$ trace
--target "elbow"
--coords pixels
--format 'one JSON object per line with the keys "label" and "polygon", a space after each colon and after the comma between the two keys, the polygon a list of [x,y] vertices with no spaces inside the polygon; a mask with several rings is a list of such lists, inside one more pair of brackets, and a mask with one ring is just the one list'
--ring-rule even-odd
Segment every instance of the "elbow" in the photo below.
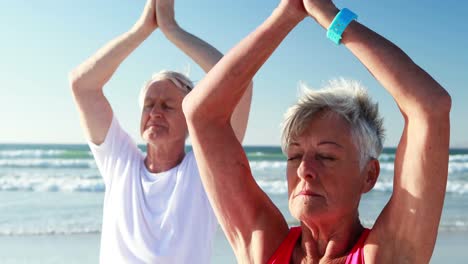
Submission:
{"label": "elbow", "polygon": [[198,116],[201,116],[202,109],[200,109],[201,107],[196,102],[191,94],[189,94],[183,99],[182,104],[182,109],[186,119],[187,125],[192,126],[198,122],[194,122],[198,119],[199,120]]}
{"label": "elbow", "polygon": [[193,118],[193,112],[194,110],[192,105],[193,105],[190,98],[190,94],[185,96],[182,102],[182,109],[187,122],[188,124]]}
{"label": "elbow", "polygon": [[448,114],[450,113],[452,106],[452,99],[450,95],[447,91],[444,90],[444,93],[439,100],[440,106],[445,113]]}
{"label": "elbow", "polygon": [[104,83],[98,82],[96,80],[90,79],[90,77],[85,75],[85,73],[78,68],[73,70],[69,72],[68,76],[69,86],[71,90],[73,95],[78,96],[76,95],[84,94],[89,92],[94,93],[99,92],[97,93],[101,93],[103,88]]}
{"label": "elbow", "polygon": [[78,91],[82,89],[79,87],[82,87],[80,77],[76,70],[73,70],[68,73],[68,78],[69,86],[73,93],[79,92]]}
{"label": "elbow", "polygon": [[425,103],[420,105],[419,107],[413,108],[413,111],[410,111],[411,115],[415,115],[425,120],[440,121],[449,119],[452,105],[452,101],[451,97],[448,92],[442,89],[436,94],[432,94]]}
{"label": "elbow", "polygon": [[230,119],[226,118],[223,114],[216,111],[217,107],[212,105],[204,100],[193,96],[194,94],[188,94],[183,100],[182,105],[182,109],[188,126],[194,128],[195,130],[204,129],[208,129],[214,127],[218,127],[219,124],[229,123],[225,121]]}
{"label": "elbow", "polygon": [[430,104],[428,104],[428,108],[427,110],[428,114],[432,117],[448,118],[449,117],[452,105],[452,101],[451,97],[448,92],[444,89],[440,89],[442,90],[436,95],[434,95],[432,99]]}

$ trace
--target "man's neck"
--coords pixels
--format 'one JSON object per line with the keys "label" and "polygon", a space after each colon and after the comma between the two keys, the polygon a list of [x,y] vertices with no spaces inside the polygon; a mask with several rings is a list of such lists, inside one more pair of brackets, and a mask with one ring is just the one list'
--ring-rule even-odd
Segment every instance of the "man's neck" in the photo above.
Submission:
{"label": "man's neck", "polygon": [[157,173],[167,171],[175,167],[181,163],[185,155],[184,145],[179,144],[170,146],[155,145],[147,144],[147,155],[145,159],[145,165],[149,172],[153,173]]}

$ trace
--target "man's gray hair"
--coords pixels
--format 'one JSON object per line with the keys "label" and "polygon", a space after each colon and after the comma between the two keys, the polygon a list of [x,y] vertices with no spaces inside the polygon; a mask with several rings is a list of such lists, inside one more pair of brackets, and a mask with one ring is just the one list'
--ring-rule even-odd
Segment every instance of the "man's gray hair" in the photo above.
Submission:
{"label": "man's gray hair", "polygon": [[164,70],[152,75],[151,80],[147,81],[140,91],[139,98],[139,104],[142,109],[146,93],[149,87],[155,82],[163,80],[170,80],[177,87],[183,91],[185,95],[189,93],[194,87],[193,82],[185,75],[181,73],[173,71]]}
{"label": "man's gray hair", "polygon": [[308,88],[302,84],[302,94],[297,103],[288,109],[284,116],[282,136],[282,149],[285,154],[292,139],[302,133],[316,113],[325,110],[331,111],[342,117],[350,123],[353,140],[360,153],[360,167],[362,168],[370,158],[378,158],[382,150],[384,137],[383,121],[378,112],[378,105],[371,100],[365,88],[359,82],[340,78],[340,79],[331,80],[323,89],[315,91]]}

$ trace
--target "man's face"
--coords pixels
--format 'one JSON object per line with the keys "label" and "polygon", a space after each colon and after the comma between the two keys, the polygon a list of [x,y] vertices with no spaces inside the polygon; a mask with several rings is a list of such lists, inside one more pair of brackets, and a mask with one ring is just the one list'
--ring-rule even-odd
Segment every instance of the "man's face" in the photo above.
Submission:
{"label": "man's face", "polygon": [[169,80],[161,80],[151,84],[146,93],[143,104],[140,128],[140,132],[142,137],[147,143],[155,145],[164,144],[171,144],[171,142],[184,142],[188,132],[185,117],[182,110],[182,102],[185,95],[174,83]]}

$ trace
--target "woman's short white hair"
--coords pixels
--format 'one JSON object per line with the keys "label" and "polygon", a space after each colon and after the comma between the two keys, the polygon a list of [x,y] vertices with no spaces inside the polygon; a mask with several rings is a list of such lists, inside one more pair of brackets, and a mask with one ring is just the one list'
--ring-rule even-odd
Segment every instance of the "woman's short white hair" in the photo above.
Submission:
{"label": "woman's short white hair", "polygon": [[185,75],[181,73],[173,71],[163,70],[159,72],[154,74],[153,74],[150,80],[146,82],[144,86],[141,88],[139,96],[139,104],[142,109],[146,93],[149,87],[155,82],[163,80],[170,80],[177,87],[183,91],[186,96],[189,92],[193,89],[194,85],[192,81]]}
{"label": "woman's short white hair", "polygon": [[329,81],[327,85],[321,90],[313,90],[309,89],[303,85],[302,90],[302,94],[297,103],[288,109],[284,116],[282,136],[282,147],[284,154],[292,139],[302,133],[316,113],[325,110],[334,112],[349,122],[354,142],[360,152],[360,167],[362,168],[370,158],[378,158],[382,150],[384,137],[383,121],[378,112],[378,105],[371,100],[365,88],[358,82],[341,78]]}

